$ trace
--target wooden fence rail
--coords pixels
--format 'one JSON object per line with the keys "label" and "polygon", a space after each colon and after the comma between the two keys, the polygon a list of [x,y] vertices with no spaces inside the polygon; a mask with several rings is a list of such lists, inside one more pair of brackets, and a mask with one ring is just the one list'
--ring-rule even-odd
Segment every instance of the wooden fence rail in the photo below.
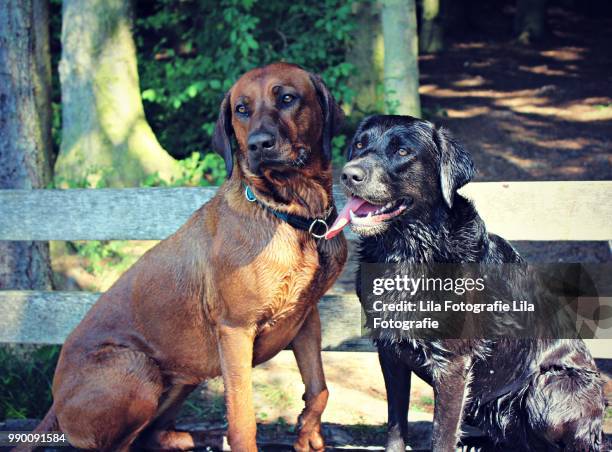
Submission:
{"label": "wooden fence rail", "polygon": [[[100,295],[99,293],[72,291],[18,291],[2,290],[0,294],[0,343],[62,344],[67,336],[81,320]],[[319,303],[320,314],[329,326],[324,328],[322,340],[324,349],[333,350],[372,350],[369,341],[361,337],[361,311],[359,302],[355,295],[326,295]]]}
{"label": "wooden fence rail", "polygon": [[[199,207],[214,195],[215,188],[155,188],[151,189],[44,190],[0,190],[0,240],[159,240],[171,234]],[[510,240],[582,240],[603,241],[612,240],[612,181],[590,181],[586,182],[506,182],[472,183],[462,189],[462,193],[473,200],[491,232],[497,233]],[[100,294],[85,292],[0,291],[0,343],[42,343],[61,344]],[[371,350],[369,342],[361,336],[361,311],[355,295],[332,290],[320,303],[323,326],[323,348],[331,350]],[[335,188],[336,203],[343,206],[346,196]],[[612,353],[599,351],[600,357]]]}
{"label": "wooden fence rail", "polygon": [[[215,188],[135,188],[131,189],[19,190],[0,190],[0,240],[158,240],[166,237],[178,229],[194,211],[214,195]],[[511,240],[612,240],[610,223],[612,218],[612,181],[587,181],[582,182],[489,182],[469,184],[460,191],[474,201],[489,230]],[[338,206],[345,204],[345,195],[337,188],[334,192]]]}

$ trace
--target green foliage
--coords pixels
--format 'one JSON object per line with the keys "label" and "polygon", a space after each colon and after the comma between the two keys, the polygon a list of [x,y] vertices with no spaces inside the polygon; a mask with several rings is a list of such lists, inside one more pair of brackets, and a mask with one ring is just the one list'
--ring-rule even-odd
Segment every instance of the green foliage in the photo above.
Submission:
{"label": "green foliage", "polygon": [[51,393],[52,380],[60,350],[60,346],[52,346],[32,347],[4,345],[0,347],[0,388],[0,420],[9,419],[40,418],[45,414],[52,402]]}
{"label": "green foliage", "polygon": [[[188,157],[179,161],[180,173],[179,177],[170,181],[163,180],[157,173],[149,176],[141,182],[141,187],[171,187],[194,186],[208,186],[221,185],[226,175],[225,165],[221,157],[213,153],[206,154],[202,157],[199,152],[194,152]],[[123,250],[127,243],[126,241],[91,241],[68,242],[75,252],[87,260],[87,271],[100,276],[105,268],[113,268],[117,270],[127,269],[134,261],[133,256]],[[113,171],[109,168],[101,172],[102,176],[92,185],[92,181],[87,177],[80,179],[68,179],[56,177],[54,182],[49,188],[59,187],[68,188],[108,188],[107,178]]]}
{"label": "green foliage", "polygon": [[222,158],[216,154],[212,153],[208,153],[203,156],[198,152],[194,152],[188,157],[179,161],[180,173],[179,177],[170,181],[166,181],[160,178],[157,173],[148,177],[140,184],[144,187],[157,187],[161,186],[168,187],[195,186],[213,186],[220,185],[225,178],[226,174],[225,164]]}
{"label": "green foliage", "polygon": [[68,178],[56,175],[54,177],[48,188],[75,189],[94,188],[98,189],[103,188],[108,188],[109,185],[107,179],[114,172],[114,168],[100,168],[92,167],[88,169],[91,171],[91,176],[96,175],[95,179],[88,176],[80,178]]}
{"label": "green foliage", "polygon": [[[226,174],[225,164],[222,158],[216,154],[210,153],[203,156],[198,152],[193,152],[190,156],[178,162],[180,171],[179,176],[168,181],[161,178],[158,173],[150,175],[140,182],[140,187],[172,187],[195,186],[213,186],[220,185],[225,178]],[[55,176],[54,181],[46,188],[60,188],[64,189],[89,188],[109,188],[108,180],[113,174],[115,168],[103,168],[101,169],[91,168],[92,174],[82,178],[70,179],[63,177]]]}
{"label": "green foliage", "polygon": [[422,405],[426,406],[433,407],[434,403],[434,399],[430,396],[426,395],[422,395],[419,399],[419,403]]}
{"label": "green foliage", "polygon": [[344,151],[347,145],[348,140],[346,135],[342,134],[335,136],[332,140],[332,165],[336,167],[342,167],[346,162]]}
{"label": "green foliage", "polygon": [[437,104],[429,108],[422,106],[422,118],[427,120],[434,121],[438,118],[444,118],[448,117],[448,113],[446,109]]}
{"label": "green foliage", "polygon": [[219,104],[224,94],[241,74],[255,67],[278,61],[293,62],[321,74],[339,102],[350,102],[354,94],[346,83],[354,68],[345,61],[354,22],[351,11],[353,1],[325,0],[318,2],[299,0],[289,3],[277,1],[251,0],[186,0],[179,2],[171,0],[141,1],[137,2],[135,35],[137,43],[140,79],[147,117],[162,145],[173,155],[180,157],[210,149],[210,139],[218,113]]}
{"label": "green foliage", "polygon": [[127,256],[121,249],[126,245],[126,241],[97,241],[93,240],[89,241],[70,242],[79,255],[87,258],[87,271],[94,274],[100,274],[106,266],[111,267],[116,267],[127,268],[130,264],[126,262]]}
{"label": "green foliage", "polygon": [[49,0],[49,42],[51,61],[51,110],[51,115],[52,151],[55,158],[59,152],[61,140],[61,128],[62,124],[61,117],[62,112],[61,105],[61,88],[59,78],[58,68],[61,54],[62,0]]}
{"label": "green foliage", "polygon": [[203,401],[199,400],[192,396],[185,401],[181,410],[182,415],[199,419],[204,419],[209,422],[224,422],[226,414],[226,409],[223,395],[213,395],[215,396],[210,396]]}

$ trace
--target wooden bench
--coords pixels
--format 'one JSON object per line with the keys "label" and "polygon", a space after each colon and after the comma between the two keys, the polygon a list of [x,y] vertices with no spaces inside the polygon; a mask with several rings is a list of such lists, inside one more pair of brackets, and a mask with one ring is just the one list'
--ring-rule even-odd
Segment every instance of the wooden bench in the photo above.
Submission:
{"label": "wooden bench", "polygon": [[[193,212],[214,195],[215,188],[136,188],[132,189],[14,190],[0,190],[0,240],[41,240],[160,240],[173,233]],[[474,201],[489,230],[511,240],[540,241],[612,241],[612,181],[587,181],[582,182],[491,182],[471,183],[462,189],[462,193]],[[0,343],[61,344],[98,297],[97,293],[73,291],[0,291]],[[368,340],[361,337],[361,310],[353,291],[335,287],[320,303],[323,331],[323,349],[328,350],[372,350]],[[596,357],[612,359],[612,348],[602,341],[593,341],[591,347]],[[336,188],[335,194],[337,205],[343,205],[346,197]],[[349,231],[349,240],[356,240]]]}

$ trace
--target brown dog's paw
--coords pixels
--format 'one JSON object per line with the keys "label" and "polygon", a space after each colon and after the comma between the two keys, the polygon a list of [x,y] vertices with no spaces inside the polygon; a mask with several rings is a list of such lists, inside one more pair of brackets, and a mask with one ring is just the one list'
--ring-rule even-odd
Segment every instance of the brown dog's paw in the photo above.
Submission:
{"label": "brown dog's paw", "polygon": [[154,451],[166,451],[170,450],[181,451],[193,450],[195,448],[213,448],[219,450],[223,450],[224,442],[224,430],[214,430],[188,432],[184,431],[164,430],[156,430],[144,435],[138,441],[138,446],[147,450]]}
{"label": "brown dog's paw", "polygon": [[306,406],[298,418],[297,426],[298,438],[294,445],[294,449],[299,452],[324,451],[325,445],[321,430],[321,416],[327,402],[328,396],[328,392],[326,388],[316,396],[306,401]]}
{"label": "brown dog's paw", "polygon": [[293,446],[295,451],[300,452],[319,452],[324,450],[325,446],[324,440],[320,430],[320,424],[313,430],[308,430],[300,429],[298,434],[298,438]]}

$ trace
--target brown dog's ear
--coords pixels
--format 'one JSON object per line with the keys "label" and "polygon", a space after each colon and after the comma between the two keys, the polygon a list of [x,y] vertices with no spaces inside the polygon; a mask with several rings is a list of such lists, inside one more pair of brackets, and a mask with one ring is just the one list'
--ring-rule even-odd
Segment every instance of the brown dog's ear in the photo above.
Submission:
{"label": "brown dog's ear", "polygon": [[319,75],[314,74],[310,74],[310,78],[316,90],[323,113],[322,149],[323,154],[327,161],[330,161],[332,156],[332,139],[337,132],[342,122],[344,116],[342,111]]}
{"label": "brown dog's ear", "polygon": [[440,128],[434,131],[434,139],[440,152],[440,179],[441,189],[444,200],[450,209],[452,208],[455,192],[470,181],[473,177],[475,173],[475,169],[473,161],[469,152],[456,142],[450,133],[446,129]]}
{"label": "brown dog's ear", "polygon": [[221,104],[219,115],[212,138],[212,146],[215,151],[223,157],[226,166],[227,178],[229,179],[231,176],[233,168],[233,155],[231,143],[231,138],[233,134],[232,119],[232,114],[230,102],[230,93],[228,90]]}

